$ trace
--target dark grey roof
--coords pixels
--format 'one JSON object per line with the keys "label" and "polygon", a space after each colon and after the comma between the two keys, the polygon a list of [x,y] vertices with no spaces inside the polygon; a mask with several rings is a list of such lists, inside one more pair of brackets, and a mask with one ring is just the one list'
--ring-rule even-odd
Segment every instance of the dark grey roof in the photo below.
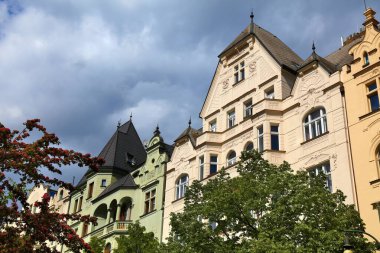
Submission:
{"label": "dark grey roof", "polygon": [[114,183],[105,188],[99,195],[96,199],[93,200],[93,202],[95,202],[108,195],[118,190],[119,189],[126,189],[130,188],[133,189],[138,187],[134,181],[133,177],[132,177],[129,173]]}
{"label": "dark grey roof", "polygon": [[[130,120],[117,129],[113,135],[104,147],[100,153],[98,157],[102,158],[106,161],[100,168],[99,170],[109,169],[116,170],[123,173],[129,173],[137,167],[145,162],[146,158],[146,152],[144,146],[141,141],[133,124]],[[76,187],[80,186],[86,182],[86,175],[93,170],[89,169],[78,183]],[[134,165],[130,164],[127,158],[128,154],[133,156],[134,161]]]}
{"label": "dark grey roof", "polygon": [[363,36],[360,37],[354,40],[349,43],[345,44],[345,45],[334,52],[325,57],[326,61],[327,60],[336,66],[338,70],[341,70],[342,66],[349,64],[352,62],[353,58],[348,52],[353,46],[357,44],[363,40]]}
{"label": "dark grey roof", "polygon": [[319,56],[317,53],[313,52],[303,63],[300,67],[299,70],[306,66],[315,61],[317,62],[329,72],[330,74],[336,72],[337,70],[337,66],[324,58]]}
{"label": "dark grey roof", "polygon": [[196,138],[202,133],[197,130],[189,126],[181,133],[179,137],[176,138],[175,142],[179,141],[180,140],[185,137],[188,137],[190,140],[194,148],[196,144]]}
{"label": "dark grey roof", "polygon": [[[303,60],[292,50],[284,43],[278,38],[271,33],[266,30],[255,24],[254,25],[253,34],[263,45],[267,50],[280,65],[283,65],[295,71],[302,64]],[[247,37],[252,35],[250,32],[250,24],[236,37],[236,39],[225,48],[219,56],[220,57],[222,55],[241,41]]]}

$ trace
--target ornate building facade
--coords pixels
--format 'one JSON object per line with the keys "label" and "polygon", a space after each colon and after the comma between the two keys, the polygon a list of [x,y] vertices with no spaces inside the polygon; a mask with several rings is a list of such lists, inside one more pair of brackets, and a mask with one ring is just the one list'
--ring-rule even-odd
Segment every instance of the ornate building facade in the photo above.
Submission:
{"label": "ornate building facade", "polygon": [[[319,56],[313,43],[311,55],[304,61],[277,37],[254,23],[252,14],[251,22],[243,31],[220,55],[214,76],[200,113],[202,121],[202,129],[196,130],[189,126],[176,140],[172,158],[168,165],[165,199],[164,230],[164,238],[168,236],[170,231],[170,212],[182,212],[184,205],[184,191],[195,179],[205,183],[223,167],[227,168],[232,175],[237,175],[234,166],[241,151],[254,148],[262,152],[264,158],[276,164],[288,161],[294,170],[305,170],[312,174],[323,173],[327,175],[326,186],[331,191],[342,190],[347,197],[346,203],[359,205],[355,187],[349,132],[347,126],[346,103],[342,84],[346,79],[341,70],[353,62],[353,56],[349,54],[360,39],[350,39],[340,48],[326,57]],[[372,156],[372,165],[378,162],[378,156]],[[377,203],[373,194],[371,194],[371,203]],[[377,180],[373,184],[378,185]]]}
{"label": "ornate building facade", "polygon": [[356,36],[355,45],[351,47],[348,53],[352,57],[352,61],[343,68],[342,73],[342,79],[344,87],[347,110],[348,128],[352,151],[352,158],[357,194],[357,207],[367,227],[367,232],[373,235],[377,238],[380,238],[380,109],[379,105],[380,83],[380,33],[378,22],[375,18],[375,12],[371,9],[367,9],[365,13],[364,31]]}

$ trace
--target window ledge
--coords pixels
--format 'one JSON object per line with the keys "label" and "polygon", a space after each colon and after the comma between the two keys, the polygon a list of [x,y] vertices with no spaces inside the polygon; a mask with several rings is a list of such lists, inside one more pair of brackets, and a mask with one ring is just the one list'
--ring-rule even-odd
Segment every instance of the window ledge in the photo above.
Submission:
{"label": "window ledge", "polygon": [[366,63],[361,67],[364,68],[370,65],[370,63],[368,62]]}
{"label": "window ledge", "polygon": [[369,182],[370,184],[370,185],[374,186],[380,184],[380,178],[373,180]]}
{"label": "window ledge", "polygon": [[281,153],[286,153],[286,151],[284,150],[279,150],[265,149],[262,153],[270,152]]}
{"label": "window ledge", "polygon": [[232,83],[232,87],[234,87],[238,85],[245,80],[245,79],[246,78],[242,79],[237,82],[233,84]]}
{"label": "window ledge", "polygon": [[156,209],[153,210],[144,214],[140,216],[140,218],[144,218],[152,214],[158,210]]}
{"label": "window ledge", "polygon": [[240,124],[238,123],[237,123],[231,127],[227,127],[227,129],[221,133],[224,133],[238,126]]}
{"label": "window ledge", "polygon": [[380,111],[380,108],[379,108],[375,110],[363,115],[359,117],[359,120],[361,120],[372,115],[373,114],[374,114]]}
{"label": "window ledge", "polygon": [[304,145],[305,144],[313,141],[329,134],[329,131],[326,131],[326,132],[318,136],[311,139],[305,141],[300,144],[300,145]]}
{"label": "window ledge", "polygon": [[184,199],[185,197],[184,196],[182,197],[177,199],[171,202],[174,203],[178,202]]}

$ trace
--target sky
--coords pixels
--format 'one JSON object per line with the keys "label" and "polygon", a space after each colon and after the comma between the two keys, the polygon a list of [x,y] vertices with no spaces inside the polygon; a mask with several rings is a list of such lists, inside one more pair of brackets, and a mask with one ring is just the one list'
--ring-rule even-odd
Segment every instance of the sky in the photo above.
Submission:
{"label": "sky", "polygon": [[[128,121],[132,112],[132,120],[142,140],[150,140],[158,123],[164,140],[169,144],[186,128],[190,117],[194,128],[202,127],[199,113],[218,62],[218,55],[250,22],[249,14],[253,10],[255,23],[277,36],[305,60],[311,53],[314,40],[319,55],[326,56],[340,47],[341,40],[359,29],[364,20],[364,0],[206,0],[177,1],[173,0],[21,0],[0,0],[0,122],[11,129],[22,129],[22,124],[26,119],[39,118],[47,129],[59,136],[63,147],[97,155],[115,131],[118,123]],[[72,167],[63,170],[62,180],[71,181],[74,175],[79,180],[86,170]],[[367,0],[367,5],[380,12],[380,0]]]}

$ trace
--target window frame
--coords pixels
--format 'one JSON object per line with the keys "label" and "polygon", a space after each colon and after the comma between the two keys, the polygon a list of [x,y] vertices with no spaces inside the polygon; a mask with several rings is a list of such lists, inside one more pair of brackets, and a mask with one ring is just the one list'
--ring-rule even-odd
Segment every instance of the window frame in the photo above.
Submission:
{"label": "window frame", "polygon": [[[308,169],[307,170],[309,174],[309,176],[313,176],[312,173],[313,171],[315,174],[315,176],[319,175],[319,174],[321,171],[325,174],[326,178],[326,188],[329,189],[330,192],[333,192],[333,186],[332,179],[331,166],[329,161],[328,161],[321,163]],[[328,169],[328,170],[326,169],[327,167]]]}
{"label": "window frame", "polygon": [[274,86],[272,86],[270,87],[265,90],[264,91],[264,97],[267,99],[275,99],[275,91]]}
{"label": "window frame", "polygon": [[[248,141],[245,145],[244,147],[244,151],[250,151],[254,149],[254,145],[252,141]],[[249,145],[252,145],[252,148],[250,149],[248,149]]]}
{"label": "window frame", "polygon": [[[226,161],[227,165],[227,166],[231,166],[235,164],[237,161],[237,156],[235,151],[234,150],[230,150],[227,155],[227,160],[226,158],[227,162]],[[234,155],[234,157],[231,157],[230,159],[230,157],[233,153]]]}
{"label": "window frame", "polygon": [[245,118],[249,117],[253,115],[253,106],[252,99],[250,99],[248,100],[243,103],[244,111],[243,110],[244,118]]}
{"label": "window frame", "polygon": [[229,129],[235,126],[236,124],[236,114],[235,109],[233,109],[227,112],[227,129]]}
{"label": "window frame", "polygon": [[101,187],[107,187],[107,179],[102,179],[101,182]]}
{"label": "window frame", "polygon": [[147,214],[152,212],[156,210],[156,192],[157,194],[156,188],[145,191],[144,208],[144,214]]}
{"label": "window frame", "polygon": [[204,160],[204,156],[200,156],[199,159],[199,180],[203,180],[204,178],[204,166],[205,168],[204,164],[205,166]]}
{"label": "window frame", "polygon": [[[327,114],[325,108],[321,107],[319,107],[312,111],[311,111],[304,117],[303,124],[304,140],[307,141],[314,139],[328,132],[327,118]],[[319,116],[313,119],[312,118],[312,113],[319,111]]]}
{"label": "window frame", "polygon": [[369,59],[369,55],[368,52],[364,51],[363,56],[363,67],[368,66],[370,63]]}
{"label": "window frame", "polygon": [[[212,175],[217,173],[218,171],[218,155],[212,154],[210,154],[210,167],[209,174]],[[212,157],[215,157],[216,159],[216,161],[212,161]],[[211,169],[214,167],[215,167],[215,171]]]}
{"label": "window frame", "polygon": [[261,152],[261,154],[264,150],[264,130],[263,125],[257,127],[257,148],[258,152]]}
{"label": "window frame", "polygon": [[94,183],[95,182],[91,182],[88,187],[88,194],[86,195],[88,195],[87,199],[89,199],[93,197]]}
{"label": "window frame", "polygon": [[244,60],[234,66],[234,84],[238,83],[244,80],[245,80],[245,64]]}
{"label": "window frame", "polygon": [[217,120],[215,119],[209,122],[209,128],[211,132],[216,132],[217,130]]}
{"label": "window frame", "polygon": [[[277,124],[271,124],[270,127],[271,143],[271,150],[280,150],[280,146],[279,129],[279,125]],[[278,139],[277,140],[277,149],[274,145],[274,138]],[[277,131],[272,130],[272,127],[277,127]]]}
{"label": "window frame", "polygon": [[[368,104],[369,112],[375,112],[379,110],[380,109],[379,86],[376,80],[373,81],[366,85],[366,93]],[[372,105],[372,97],[376,98],[377,102],[377,108],[373,108]],[[370,86],[373,86],[371,85],[375,85],[375,87],[374,89],[370,89]]]}
{"label": "window frame", "polygon": [[[183,174],[177,179],[176,183],[175,198],[177,200],[184,198],[186,191],[186,189],[189,185],[189,175],[187,174]],[[184,178],[187,180],[183,181],[182,181],[180,180]]]}

